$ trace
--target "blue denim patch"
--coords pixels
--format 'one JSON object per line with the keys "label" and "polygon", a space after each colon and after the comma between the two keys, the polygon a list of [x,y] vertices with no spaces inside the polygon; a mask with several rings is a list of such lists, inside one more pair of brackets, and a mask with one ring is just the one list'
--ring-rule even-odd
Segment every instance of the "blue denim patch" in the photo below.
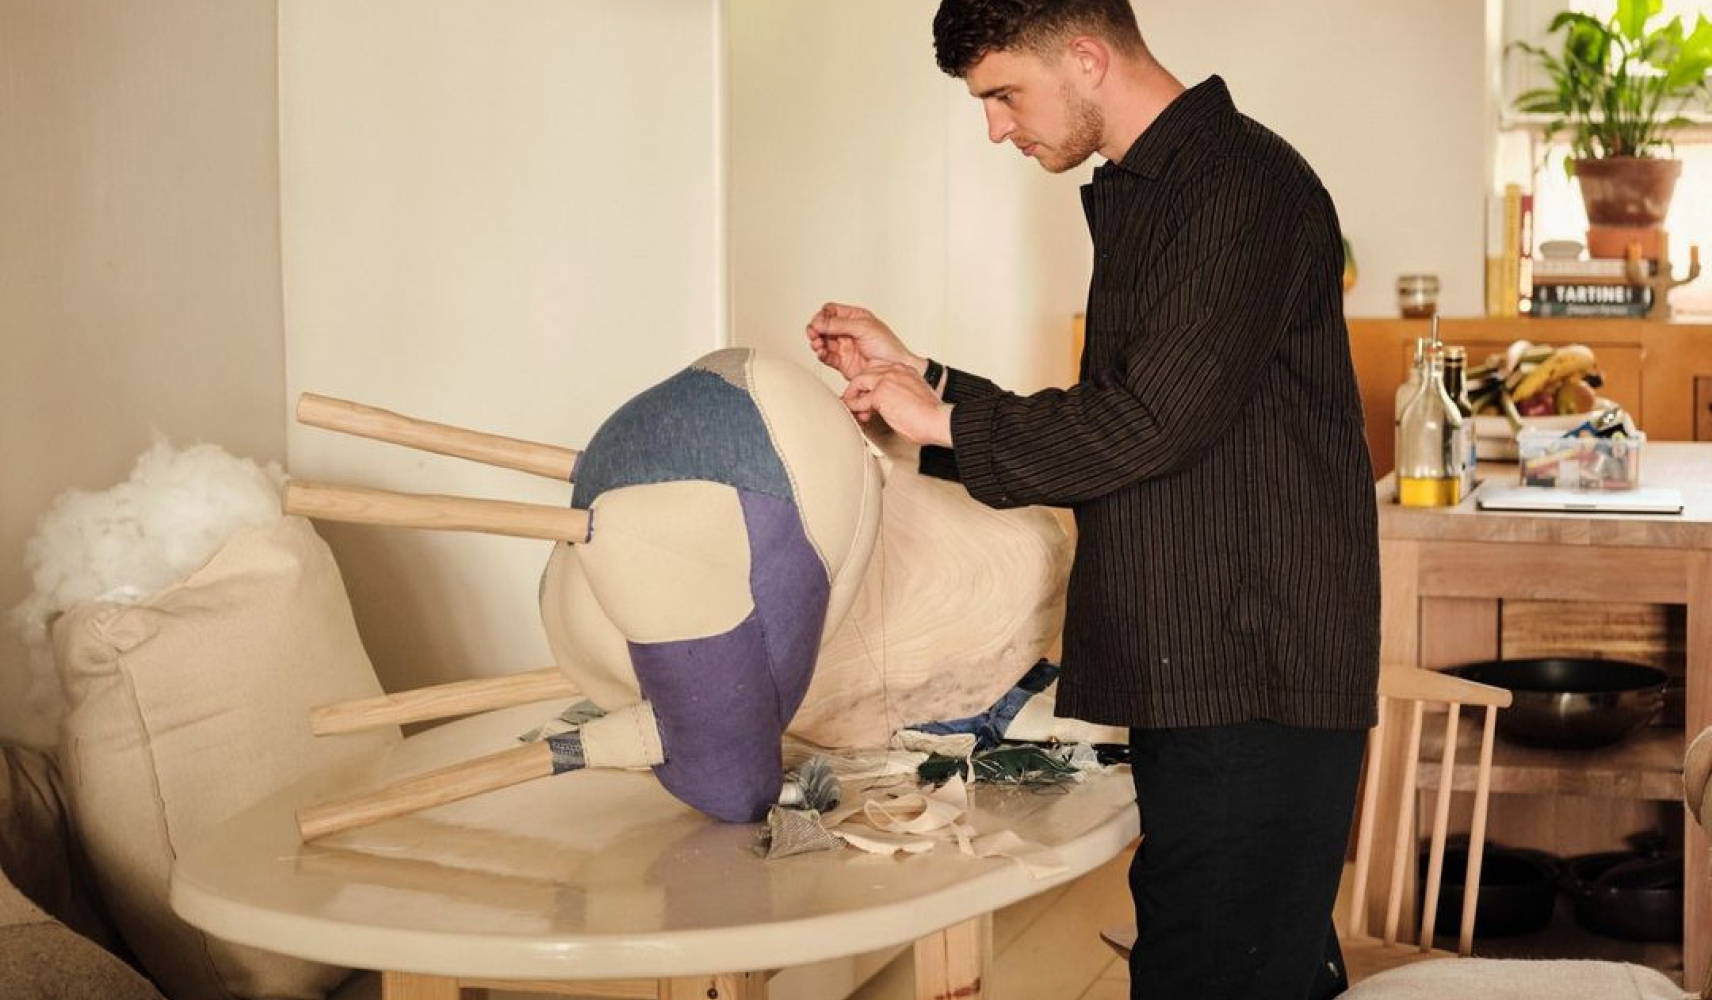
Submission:
{"label": "blue denim patch", "polygon": [[642,484],[691,480],[712,481],[794,502],[790,481],[759,410],[750,394],[713,371],[691,367],[634,397],[612,414],[593,435],[578,461],[571,505],[585,510],[606,490]]}
{"label": "blue denim patch", "polygon": [[935,735],[948,735],[970,733],[976,735],[976,750],[984,750],[996,747],[1003,741],[1005,730],[1031,697],[1043,691],[1058,675],[1060,666],[1042,658],[1017,683],[992,706],[983,713],[960,719],[925,722],[908,728]]}

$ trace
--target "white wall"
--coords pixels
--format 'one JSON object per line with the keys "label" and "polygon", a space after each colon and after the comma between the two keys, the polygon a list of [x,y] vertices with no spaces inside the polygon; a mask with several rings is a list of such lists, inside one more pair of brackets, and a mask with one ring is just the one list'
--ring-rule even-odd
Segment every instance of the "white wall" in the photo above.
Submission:
{"label": "white wall", "polygon": [[[275,20],[272,4],[175,0],[0,0],[0,470],[0,612],[18,605],[31,587],[23,566],[23,545],[54,496],[69,488],[102,489],[122,480],[156,428],[182,446],[205,440],[263,462],[284,458],[283,375],[279,278]],[[0,621],[0,738],[45,745],[56,738],[54,716],[30,697],[31,659],[14,631]]]}
{"label": "white wall", "polygon": [[[0,0],[0,205],[0,328],[6,347],[0,453],[12,475],[0,500],[0,601],[22,599],[21,544],[52,495],[70,486],[103,487],[121,478],[153,426],[262,459],[280,458],[287,429],[285,384],[514,435],[578,445],[620,400],[725,338],[728,239],[732,339],[800,356],[803,320],[826,297],[864,301],[923,350],[1025,390],[1071,378],[1067,323],[1084,301],[1089,252],[1076,189],[1088,172],[1056,178],[985,138],[978,105],[932,65],[929,4],[916,0],[514,0],[307,0],[238,4],[183,0]],[[1243,108],[1299,146],[1332,189],[1363,269],[1350,314],[1390,315],[1396,274],[1431,269],[1445,277],[1447,312],[1478,310],[1487,0],[1395,0],[1362,6],[1236,0],[1191,8],[1146,4],[1140,20],[1158,55],[1190,83],[1219,71]],[[384,683],[395,688],[546,663],[533,594],[545,546],[507,539],[328,526]],[[393,488],[563,503],[567,491],[553,484],[291,426],[291,472]],[[24,655],[9,632],[0,638],[0,706],[14,706]]]}
{"label": "white wall", "polygon": [[935,5],[914,0],[858,0],[789,4],[768,0],[729,0],[732,261],[734,328],[736,340],[812,362],[803,345],[803,324],[828,298],[866,305],[884,318],[917,350],[984,373],[1021,390],[1071,380],[1069,319],[1084,303],[1090,256],[1076,187],[1089,173],[1048,178],[1031,161],[988,144],[980,110],[961,82],[941,75],[932,60],[931,23]]}
{"label": "white wall", "polygon": [[[731,94],[731,211],[735,334],[740,342],[799,352],[803,321],[827,297],[859,302],[882,314],[913,347],[1025,390],[1070,380],[1069,317],[1084,305],[1090,252],[1078,194],[1092,167],[1054,178],[1010,150],[988,144],[979,108],[962,83],[940,75],[931,58],[932,4],[909,0],[836,0],[806,4],[730,0]],[[1402,0],[1352,5],[1323,0],[1233,0],[1215,5],[1141,5],[1137,17],[1160,60],[1191,85],[1216,72],[1227,79],[1239,108],[1279,132],[1310,159],[1333,194],[1362,275],[1347,304],[1350,315],[1394,315],[1397,274],[1428,270],[1442,276],[1444,311],[1469,315],[1483,308],[1483,203],[1489,155],[1485,136],[1487,0]]]}
{"label": "white wall", "polygon": [[[475,429],[579,448],[617,404],[716,346],[725,336],[720,180],[717,4],[711,0],[516,0],[282,0],[280,7],[281,152],[288,391],[316,391]],[[389,689],[550,665],[534,594],[551,543],[496,537],[322,524],[342,566],[363,636]],[[298,476],[400,490],[567,504],[568,486],[296,426],[289,431],[290,471]]]}
{"label": "white wall", "polygon": [[1396,316],[1395,279],[1401,273],[1432,272],[1442,277],[1441,310],[1450,315],[1477,315],[1483,311],[1484,195],[1488,185],[1486,0],[1386,0],[1361,4],[1326,0],[1228,0],[1214,4],[1180,5],[1153,3],[1137,6],[1143,30],[1156,55],[1188,84],[1216,72],[1226,80],[1237,106],[1290,141],[1315,168],[1335,200],[1345,234],[1353,244],[1361,278],[1345,305],[1350,316]]}

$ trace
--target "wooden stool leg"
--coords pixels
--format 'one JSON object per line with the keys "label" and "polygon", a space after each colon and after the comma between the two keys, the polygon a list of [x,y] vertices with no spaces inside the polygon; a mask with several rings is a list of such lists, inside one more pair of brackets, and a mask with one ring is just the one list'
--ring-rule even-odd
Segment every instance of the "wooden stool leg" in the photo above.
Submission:
{"label": "wooden stool leg", "polygon": [[665,979],[659,981],[659,1000],[766,1000],[768,989],[768,975],[763,972],[739,973]]}
{"label": "wooden stool leg", "polygon": [[396,972],[382,972],[382,1000],[460,1000],[460,989],[457,979],[444,977]]}
{"label": "wooden stool leg", "polygon": [[986,914],[919,939],[914,947],[916,990],[916,1000],[981,1000],[985,995],[985,981],[991,969],[992,947],[992,914]]}

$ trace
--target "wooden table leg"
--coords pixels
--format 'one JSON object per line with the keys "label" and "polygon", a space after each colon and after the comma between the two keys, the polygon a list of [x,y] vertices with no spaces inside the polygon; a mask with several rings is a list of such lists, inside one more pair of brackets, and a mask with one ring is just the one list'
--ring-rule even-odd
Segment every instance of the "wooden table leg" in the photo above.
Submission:
{"label": "wooden table leg", "polygon": [[[1685,669],[1687,680],[1685,738],[1691,741],[1712,723],[1712,554],[1702,552],[1692,565],[1686,605],[1686,634]],[[1684,945],[1685,987],[1693,991],[1712,984],[1712,898],[1712,867],[1707,854],[1712,849],[1707,831],[1701,828],[1693,815],[1685,815],[1685,912]]]}
{"label": "wooden table leg", "polygon": [[919,939],[914,945],[916,1000],[980,1000],[985,994],[985,984],[992,963],[992,917],[989,913]]}
{"label": "wooden table leg", "polygon": [[685,977],[659,980],[659,1000],[766,1000],[768,992],[768,975],[763,972],[750,972],[707,976]]}
{"label": "wooden table leg", "polygon": [[382,995],[385,1000],[460,1000],[460,987],[457,979],[453,978],[397,972],[382,972]]}

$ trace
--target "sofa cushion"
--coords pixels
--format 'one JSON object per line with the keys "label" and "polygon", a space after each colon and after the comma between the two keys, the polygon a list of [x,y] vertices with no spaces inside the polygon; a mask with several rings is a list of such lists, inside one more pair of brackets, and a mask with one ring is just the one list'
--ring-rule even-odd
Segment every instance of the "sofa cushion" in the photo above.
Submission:
{"label": "sofa cushion", "polygon": [[13,998],[51,998],[55,1000],[165,1000],[146,978],[108,951],[47,915],[6,879],[0,877],[0,995]]}
{"label": "sofa cushion", "polygon": [[382,694],[357,634],[340,575],[330,552],[306,520],[284,517],[270,526],[239,531],[205,565],[182,582],[131,606],[84,604],[62,616],[53,627],[55,655],[69,701],[59,756],[78,829],[113,917],[146,971],[175,1000],[228,1000],[235,997],[320,998],[345,977],[346,971],[214,940],[177,918],[168,905],[169,872],[178,849],[230,817],[314,770],[378,751],[400,738],[396,728],[319,739],[309,734],[308,711],[317,704]]}
{"label": "sofa cushion", "polygon": [[0,871],[18,891],[49,915],[100,946],[130,959],[96,888],[89,864],[74,835],[57,768],[48,753],[17,745],[0,745]]}

